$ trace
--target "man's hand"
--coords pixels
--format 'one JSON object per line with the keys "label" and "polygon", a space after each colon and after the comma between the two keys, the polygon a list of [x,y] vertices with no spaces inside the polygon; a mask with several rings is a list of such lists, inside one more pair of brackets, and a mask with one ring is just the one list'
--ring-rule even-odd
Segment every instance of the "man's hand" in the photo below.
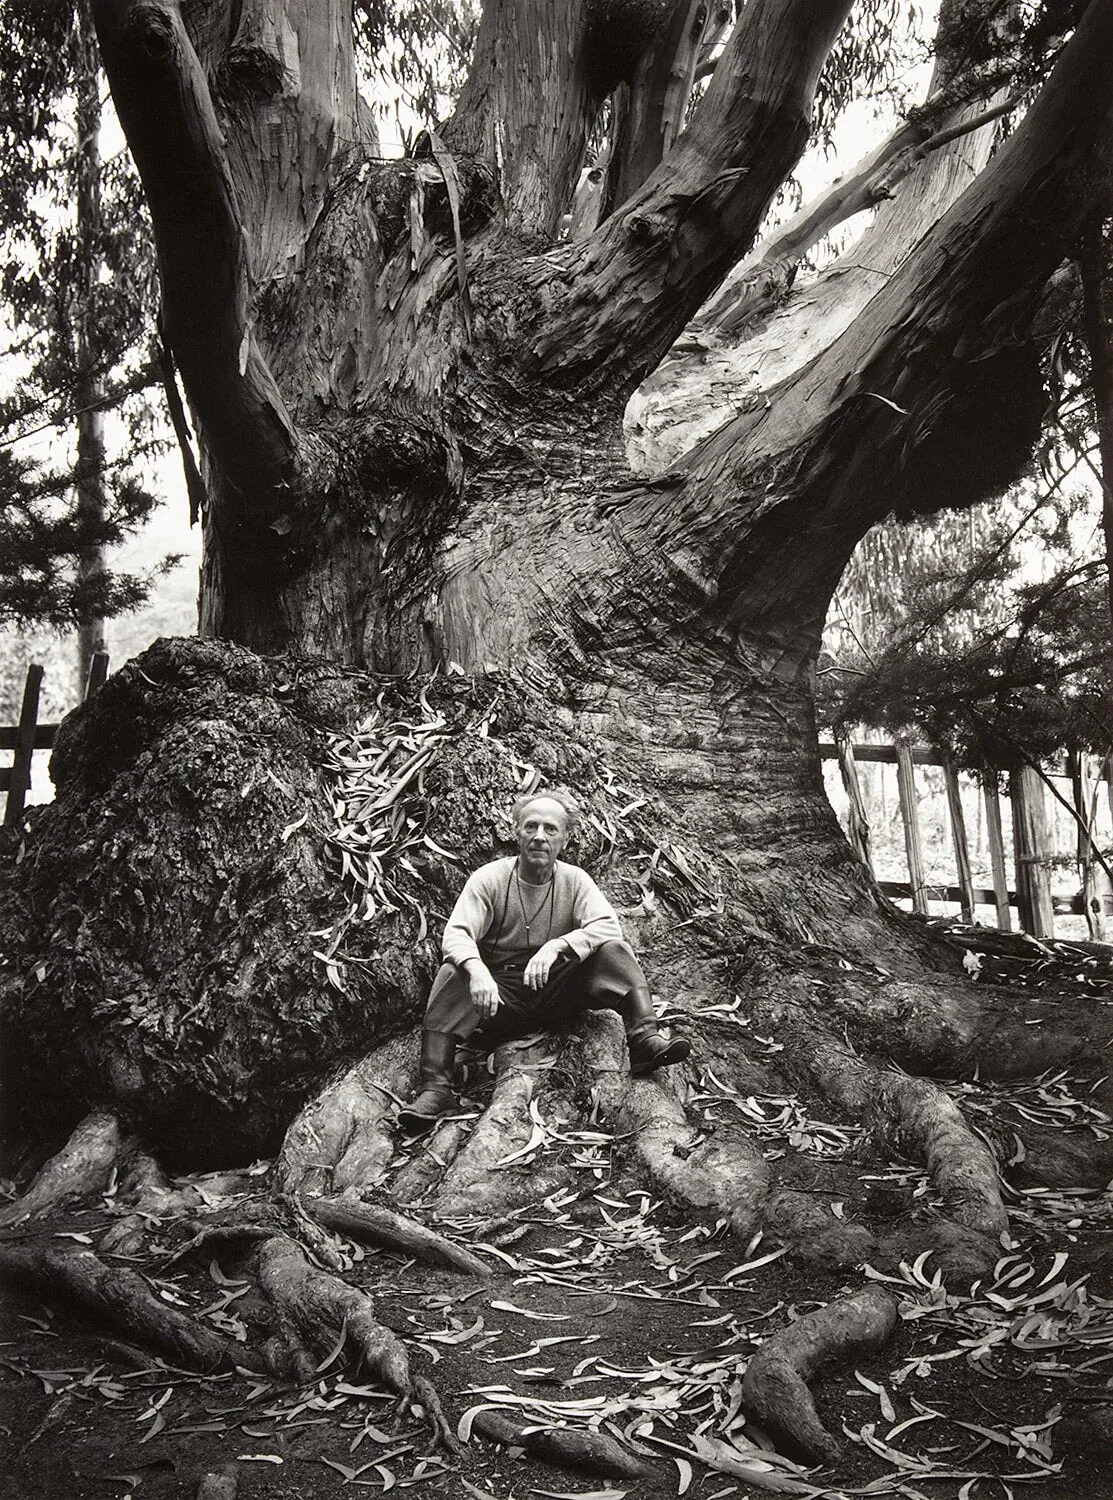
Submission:
{"label": "man's hand", "polygon": [[500,1003],[498,988],[490,971],[480,960],[474,960],[467,965],[470,997],[482,1020],[487,1020],[493,1017]]}
{"label": "man's hand", "polygon": [[527,987],[536,990],[544,988],[555,962],[567,953],[567,946],[559,938],[546,943],[529,959],[523,975],[524,982]]}

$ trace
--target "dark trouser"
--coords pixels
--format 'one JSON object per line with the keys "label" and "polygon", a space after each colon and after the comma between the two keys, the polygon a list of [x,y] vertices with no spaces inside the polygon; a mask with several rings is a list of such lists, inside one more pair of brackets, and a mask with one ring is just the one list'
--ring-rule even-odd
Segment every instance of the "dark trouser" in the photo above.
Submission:
{"label": "dark trouser", "polygon": [[487,1052],[507,1041],[540,1030],[549,1030],[587,1009],[620,1009],[623,1000],[632,990],[648,989],[646,978],[631,948],[621,940],[606,942],[581,962],[570,956],[557,960],[543,989],[533,990],[524,985],[522,969],[491,969],[501,1000],[495,1015],[483,1023],[470,995],[468,975],[449,962],[441,966],[432,986],[423,1025],[426,1031],[454,1034],[459,1041],[471,1038],[472,1045]]}

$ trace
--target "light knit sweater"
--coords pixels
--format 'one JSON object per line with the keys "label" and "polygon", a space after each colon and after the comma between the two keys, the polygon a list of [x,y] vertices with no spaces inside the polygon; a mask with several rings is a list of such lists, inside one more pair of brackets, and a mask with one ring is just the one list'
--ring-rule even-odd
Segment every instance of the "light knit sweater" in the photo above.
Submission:
{"label": "light knit sweater", "polygon": [[578,867],[556,861],[551,885],[537,886],[515,879],[516,856],[486,863],[469,877],[446,924],[441,949],[446,960],[459,966],[469,959],[480,958],[492,968],[521,962],[550,939],[561,938],[580,961],[606,942],[621,939],[622,933],[615,911],[589,875]]}

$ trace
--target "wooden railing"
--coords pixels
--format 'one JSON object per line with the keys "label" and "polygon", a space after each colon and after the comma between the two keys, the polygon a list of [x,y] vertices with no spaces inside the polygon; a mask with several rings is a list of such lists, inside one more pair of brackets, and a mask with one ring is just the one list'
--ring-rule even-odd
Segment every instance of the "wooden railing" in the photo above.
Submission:
{"label": "wooden railing", "polygon": [[[0,767],[0,792],[5,794],[4,824],[9,825],[19,824],[24,812],[27,794],[31,787],[34,751],[52,749],[58,725],[51,723],[38,723],[38,716],[41,688],[44,668],[38,664],[31,664],[27,670],[19,720],[15,726],[0,726],[0,750],[12,751],[12,764],[7,767]],[[85,698],[96,691],[106,679],[109,660],[108,653],[93,653],[84,694]]]}
{"label": "wooden railing", "polygon": [[[960,776],[945,752],[898,741],[893,744],[854,743],[841,739],[819,743],[822,757],[838,763],[849,806],[847,835],[856,853],[876,876],[870,843],[870,828],[858,768],[862,762],[895,764],[899,812],[903,829],[908,881],[878,880],[879,887],[888,895],[910,899],[913,910],[928,915],[931,901],[958,903],[963,920],[975,921],[978,907],[992,907],[995,924],[1004,931],[1012,930],[1014,906],[1022,929],[1038,937],[1053,937],[1056,915],[1085,915],[1091,937],[1104,938],[1106,917],[1113,912],[1113,889],[1098,851],[1096,782],[1105,782],[1113,806],[1113,788],[1108,760],[1095,777],[1088,756],[1066,755],[1042,773],[1027,765],[1010,774],[1008,799],[1011,806],[1013,883],[1009,884],[1000,795],[995,784],[968,778],[967,806],[972,792],[982,799],[992,884],[974,885]],[[917,792],[916,768],[931,765],[942,769],[954,861],[954,882],[931,882],[926,878]],[[1048,798],[1061,802],[1072,815],[1077,834],[1070,852],[1057,849]],[[1055,864],[1076,863],[1082,889],[1068,896],[1052,894],[1051,872]],[[1052,784],[1059,778],[1069,783],[1069,791],[1061,794]]]}

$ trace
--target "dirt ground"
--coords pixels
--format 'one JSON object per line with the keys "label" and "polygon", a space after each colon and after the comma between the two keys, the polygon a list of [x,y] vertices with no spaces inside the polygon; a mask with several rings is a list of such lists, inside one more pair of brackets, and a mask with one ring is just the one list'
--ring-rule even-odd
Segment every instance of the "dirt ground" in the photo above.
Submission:
{"label": "dirt ground", "polygon": [[[684,1219],[596,1161],[584,1164],[583,1187],[492,1225],[459,1223],[453,1229],[492,1264],[486,1284],[347,1243],[352,1279],[374,1294],[379,1317],[405,1339],[416,1366],[431,1376],[467,1450],[463,1461],[436,1451],[418,1410],[402,1411],[385,1390],[327,1362],[307,1388],[281,1387],[248,1373],[206,1378],[153,1364],[61,1307],[6,1293],[0,1351],[0,1471],[9,1500],[145,1500],[189,1496],[322,1500],[347,1490],[404,1491],[458,1497],[590,1496],[639,1500],[687,1493],[702,1500],[776,1492],[830,1496],[864,1494],[981,1500],[1013,1494],[1033,1500],[1106,1500],[1113,1491],[1113,1438],[1102,1435],[1101,1407],[1113,1397],[1113,1194],[1034,1191],[1013,1201],[1014,1231],[992,1278],[963,1296],[942,1289],[924,1264],[905,1265],[889,1279],[902,1307],[897,1333],[883,1352],[853,1368],[833,1369],[813,1385],[822,1419],[845,1443],[839,1463],[810,1471],[766,1454],[773,1445],[741,1412],[740,1380],[752,1350],[789,1320],[880,1273],[819,1274],[796,1264],[769,1242],[742,1244],[720,1224]],[[563,1470],[484,1440],[470,1424],[486,1405],[540,1426],[591,1426],[624,1438],[655,1467],[653,1479],[621,1480]],[[159,1294],[236,1337],[251,1328],[257,1293],[234,1259],[203,1256],[152,1276]],[[106,1203],[76,1212],[47,1232],[95,1240],[112,1215]],[[873,1175],[878,1193],[908,1188],[912,1170],[897,1166]]]}

